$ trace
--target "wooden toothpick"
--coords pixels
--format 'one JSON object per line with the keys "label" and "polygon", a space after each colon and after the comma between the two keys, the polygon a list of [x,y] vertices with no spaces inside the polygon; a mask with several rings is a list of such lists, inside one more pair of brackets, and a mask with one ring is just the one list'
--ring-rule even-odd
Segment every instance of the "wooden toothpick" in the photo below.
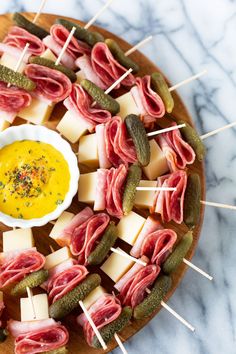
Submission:
{"label": "wooden toothpick", "polygon": [[162,129],[148,133],[147,134],[148,138],[149,137],[161,134],[172,131],[186,127],[186,124],[184,123],[182,124],[181,124],[167,128]]}
{"label": "wooden toothpick", "polygon": [[130,49],[129,50],[125,52],[125,56],[129,56],[130,55],[137,50],[146,44],[153,39],[153,37],[151,34],[150,36],[144,39],[140,42],[138,43]]}
{"label": "wooden toothpick", "polygon": [[236,206],[225,204],[218,203],[206,201],[200,201],[200,203],[206,206],[210,206],[214,207],[219,208],[227,209],[236,211]]}
{"label": "wooden toothpick", "polygon": [[97,19],[110,5],[113,1],[114,0],[108,0],[105,4],[92,18],[84,27],[86,29],[88,29]]}
{"label": "wooden toothpick", "polygon": [[114,335],[114,337],[121,350],[123,354],[128,354],[128,353],[123,344],[120,338],[116,332]]}
{"label": "wooden toothpick", "polygon": [[26,288],[27,292],[28,298],[31,304],[33,314],[34,318],[35,320],[36,318],[36,313],[34,305],[33,298],[32,290],[28,287]]}
{"label": "wooden toothpick", "polygon": [[169,192],[173,191],[176,191],[176,187],[136,187],[136,190],[139,191],[171,191]]}
{"label": "wooden toothpick", "polygon": [[[14,70],[16,73],[19,69],[23,61],[28,49],[30,45],[31,44],[27,43],[24,48],[18,60],[14,69]],[[9,88],[11,85],[9,82],[7,86]]]}
{"label": "wooden toothpick", "polygon": [[192,263],[188,260],[184,258],[183,257],[183,262],[191,268],[205,277],[211,281],[213,280],[213,277],[211,276],[207,273]]}
{"label": "wooden toothpick", "polygon": [[55,65],[59,65],[64,54],[74,34],[76,30],[76,27],[73,27],[63,47],[55,63]]}
{"label": "wooden toothpick", "polygon": [[235,122],[228,124],[220,128],[214,130],[210,132],[200,136],[201,139],[203,140],[207,138],[217,134],[223,131],[233,127],[236,126],[236,122]]}
{"label": "wooden toothpick", "polygon": [[48,0],[42,0],[41,4],[38,11],[33,20],[33,23],[36,23],[43,10],[44,7],[47,1]]}
{"label": "wooden toothpick", "polygon": [[131,256],[122,250],[121,250],[111,247],[110,250],[115,253],[121,255],[121,256],[130,260],[143,266],[146,266],[147,264],[147,263],[141,260]]}
{"label": "wooden toothpick", "polygon": [[182,86],[191,82],[199,78],[207,73],[207,70],[205,70],[201,72],[188,78],[169,88],[170,93],[171,92]]}

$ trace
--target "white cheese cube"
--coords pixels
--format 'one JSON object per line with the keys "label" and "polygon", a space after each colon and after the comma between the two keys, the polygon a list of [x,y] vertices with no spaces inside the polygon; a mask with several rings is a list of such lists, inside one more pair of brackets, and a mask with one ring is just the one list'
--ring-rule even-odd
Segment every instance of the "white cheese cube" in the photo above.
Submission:
{"label": "white cheese cube", "polygon": [[[135,206],[144,209],[148,209],[152,207],[154,202],[155,195],[155,191],[136,191],[135,202]],[[157,185],[157,181],[155,181],[141,180],[139,186],[140,187],[156,187]]]}
{"label": "white cheese cube", "polygon": [[[0,64],[5,66],[13,70],[15,70],[17,64],[19,59],[19,58],[15,57],[17,56],[9,55],[11,54],[4,52],[0,60]],[[25,62],[22,62],[18,70],[18,72],[22,73],[24,71],[26,64]]]}
{"label": "white cheese cube", "polygon": [[86,79],[86,77],[83,71],[82,70],[78,70],[80,71],[76,72],[77,79],[76,83],[79,84],[80,84],[81,81],[85,79]]}
{"label": "white cheese cube", "polygon": [[68,225],[73,218],[74,216],[74,214],[66,211],[64,211],[57,220],[50,233],[49,236],[50,237],[57,241],[57,237],[58,238],[63,235],[63,231]]}
{"label": "white cheese cube", "polygon": [[117,114],[123,119],[125,119],[126,116],[130,114],[134,114],[139,115],[140,113],[138,108],[134,100],[131,92],[129,92],[125,94],[115,99],[120,105],[120,112]]}
{"label": "white cheese cube", "polygon": [[55,63],[57,59],[56,57],[50,49],[46,49],[46,51],[40,56],[43,58],[54,61]]}
{"label": "white cheese cube", "polygon": [[65,247],[62,248],[46,256],[46,260],[44,268],[47,270],[52,268],[71,258],[71,254],[69,248],[65,246]]}
{"label": "white cheese cube", "polygon": [[[134,265],[134,262],[118,254],[114,253],[112,253],[109,258],[105,261],[101,267],[102,271],[108,275],[115,283]],[[120,250],[122,249],[118,248],[116,249]]]}
{"label": "white cheese cube", "polygon": [[32,297],[33,302],[35,311],[36,318],[34,318],[34,315],[31,302],[29,298],[22,298],[20,299],[21,317],[21,321],[29,321],[40,320],[44,320],[49,318],[49,309],[48,298],[47,294],[40,294]]}
{"label": "white cheese cube", "polygon": [[76,116],[69,111],[67,111],[59,123],[56,128],[62,135],[72,143],[76,143],[81,137],[83,135],[87,133],[88,129],[88,124],[85,120],[78,116]]}
{"label": "white cheese cube", "polygon": [[93,173],[89,173],[80,175],[78,191],[78,198],[80,202],[88,203],[89,204],[93,204],[95,200],[96,194],[97,174],[97,172],[91,172]]}
{"label": "white cheese cube", "polygon": [[34,124],[42,124],[46,121],[48,121],[52,113],[54,106],[54,104],[49,105],[44,101],[40,99],[34,98],[33,98],[31,103],[30,106],[25,108],[18,113],[19,117],[28,121]]}
{"label": "white cheese cube", "polygon": [[0,121],[0,132],[4,131],[6,129],[10,126],[10,123],[8,121],[4,120],[2,113],[1,112]]}
{"label": "white cheese cube", "polygon": [[95,132],[94,134],[86,135],[80,138],[78,152],[78,161],[87,165],[95,168],[99,167],[98,147],[97,142],[97,137]]}
{"label": "white cheese cube", "polygon": [[153,180],[162,175],[166,174],[169,170],[168,164],[164,154],[156,141],[157,140],[152,139],[151,141],[150,139],[150,150],[151,154],[150,159],[150,163],[145,167],[143,167],[143,170],[146,176],[149,180]]}
{"label": "white cheese cube", "polygon": [[98,286],[92,291],[90,293],[83,301],[84,305],[86,308],[87,309],[99,299],[102,295],[106,293],[105,289],[101,286]]}
{"label": "white cheese cube", "polygon": [[0,301],[3,301],[3,293],[4,292],[0,291]]}
{"label": "white cheese cube", "polygon": [[25,229],[17,229],[4,232],[3,233],[3,252],[7,252],[11,251],[20,250],[26,249],[34,247],[34,240],[32,230],[31,228],[27,228]]}
{"label": "white cheese cube", "polygon": [[146,219],[134,212],[132,211],[127,215],[123,216],[122,218],[117,225],[117,231],[120,239],[130,244],[130,245],[134,245],[135,242],[146,220]]}

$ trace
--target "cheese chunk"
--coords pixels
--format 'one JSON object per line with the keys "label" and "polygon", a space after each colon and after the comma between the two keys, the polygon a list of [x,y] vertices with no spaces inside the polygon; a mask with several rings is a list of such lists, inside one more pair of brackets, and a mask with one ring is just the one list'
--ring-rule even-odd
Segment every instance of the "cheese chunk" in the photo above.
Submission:
{"label": "cheese chunk", "polygon": [[4,131],[6,129],[10,126],[10,123],[7,121],[3,119],[2,114],[1,113],[0,120],[0,132]]}
{"label": "cheese chunk", "polygon": [[164,154],[157,143],[153,138],[150,142],[150,150],[151,154],[150,158],[150,162],[146,167],[142,167],[145,174],[149,180],[153,180],[162,175],[168,172],[169,170],[168,164]]}
{"label": "cheese chunk", "polygon": [[18,113],[19,117],[28,121],[34,124],[42,124],[49,119],[52,113],[54,106],[54,104],[49,105],[44,101],[40,99],[34,98],[33,98],[31,103],[30,106],[25,108]]}
{"label": "cheese chunk", "polygon": [[66,211],[64,211],[57,220],[50,233],[49,236],[50,237],[57,241],[57,238],[63,234],[63,231],[68,225],[73,218],[74,216],[74,214]]}
{"label": "cheese chunk", "polygon": [[98,147],[96,133],[93,134],[82,136],[79,142],[78,157],[78,159],[79,163],[83,163],[87,165],[95,168],[99,167]]}
{"label": "cheese chunk", "polygon": [[0,291],[0,301],[3,301],[3,293],[4,292]]}
{"label": "cheese chunk", "polygon": [[79,84],[80,84],[81,81],[85,79],[86,79],[86,77],[83,71],[81,70],[77,72],[76,73],[77,79],[76,83]]}
{"label": "cheese chunk", "polygon": [[71,254],[69,248],[65,246],[65,247],[62,248],[46,256],[46,260],[44,268],[47,270],[52,268],[71,258]]}
{"label": "cheese chunk", "polygon": [[[149,209],[153,206],[154,202],[155,195],[155,191],[136,191],[135,202],[135,206],[144,209]],[[139,186],[142,187],[156,187],[157,185],[157,181],[155,181],[141,180]]]}
{"label": "cheese chunk", "polygon": [[83,301],[84,305],[86,308],[87,309],[99,299],[102,295],[106,293],[105,289],[101,286],[98,286],[92,291],[90,293]]}
{"label": "cheese chunk", "polygon": [[26,249],[34,247],[34,241],[33,236],[32,229],[28,228],[24,229],[17,229],[4,232],[3,233],[3,252],[7,252],[11,251],[20,250]]}
{"label": "cheese chunk", "polygon": [[81,136],[87,133],[88,129],[88,124],[85,120],[78,116],[73,115],[71,112],[67,111],[59,123],[56,128],[62,135],[72,143],[76,143],[79,140]]}
{"label": "cheese chunk", "polygon": [[34,318],[34,316],[31,302],[29,298],[22,298],[20,299],[21,319],[22,322],[25,321],[44,320],[49,318],[49,309],[48,298],[47,294],[40,294],[32,297],[33,302],[36,316],[36,318]]}
{"label": "cheese chunk", "polygon": [[80,202],[88,203],[89,204],[93,204],[95,200],[96,194],[97,174],[97,172],[91,172],[93,173],[89,173],[80,175],[78,191],[78,198]]}
{"label": "cheese chunk", "polygon": [[[108,275],[115,283],[134,265],[134,262],[118,254],[114,253],[112,253],[109,258],[105,261],[101,267],[102,271]],[[120,250],[122,249],[118,248],[116,249]]]}
{"label": "cheese chunk", "polygon": [[[0,60],[0,64],[5,66],[13,70],[15,70],[17,64],[19,59],[15,56],[9,54],[5,52],[2,56]],[[22,62],[18,70],[18,72],[22,73],[24,70],[26,66],[26,63],[24,62]]]}
{"label": "cheese chunk", "polygon": [[50,49],[46,49],[46,50],[41,56],[41,57],[55,62],[57,59],[56,57]]}
{"label": "cheese chunk", "polygon": [[122,218],[117,225],[117,231],[120,239],[130,244],[130,245],[134,245],[135,242],[146,220],[146,219],[134,212],[132,211],[127,215],[123,216]]}
{"label": "cheese chunk", "polygon": [[117,114],[123,119],[125,119],[127,115],[132,114],[134,114],[139,115],[140,113],[136,104],[130,91],[127,93],[117,98],[116,100],[120,105],[120,112]]}

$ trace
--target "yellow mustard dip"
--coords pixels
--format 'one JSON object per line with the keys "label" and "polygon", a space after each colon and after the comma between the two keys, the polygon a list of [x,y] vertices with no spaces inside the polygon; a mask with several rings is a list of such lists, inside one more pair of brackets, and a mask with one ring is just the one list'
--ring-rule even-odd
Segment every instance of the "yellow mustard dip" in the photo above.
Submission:
{"label": "yellow mustard dip", "polygon": [[62,204],[69,188],[70,178],[70,174],[68,165],[62,154],[51,145],[42,142],[25,140],[26,141],[17,141],[0,149],[0,211],[13,217],[26,219],[39,218],[55,210],[59,204]]}

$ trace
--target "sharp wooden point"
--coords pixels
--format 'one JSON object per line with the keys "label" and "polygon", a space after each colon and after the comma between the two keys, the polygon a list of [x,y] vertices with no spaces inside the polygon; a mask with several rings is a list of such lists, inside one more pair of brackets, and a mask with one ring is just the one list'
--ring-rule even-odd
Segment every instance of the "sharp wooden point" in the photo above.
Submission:
{"label": "sharp wooden point", "polygon": [[108,0],[104,5],[92,18],[84,27],[86,29],[88,29],[97,19],[111,4],[114,0]]}

